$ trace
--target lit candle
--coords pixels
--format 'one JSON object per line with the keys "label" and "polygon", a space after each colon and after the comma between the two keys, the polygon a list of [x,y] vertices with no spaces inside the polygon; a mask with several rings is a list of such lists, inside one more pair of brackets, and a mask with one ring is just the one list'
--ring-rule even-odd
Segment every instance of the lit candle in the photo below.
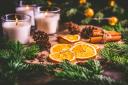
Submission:
{"label": "lit candle", "polygon": [[9,40],[14,41],[18,41],[22,44],[27,44],[29,42],[29,38],[30,34],[31,23],[27,22],[28,21],[18,20],[18,18],[15,18],[17,19],[13,21],[13,20],[4,21],[2,24],[3,29],[4,33],[4,35],[6,35]]}
{"label": "lit candle", "polygon": [[35,26],[34,11],[34,6],[26,5],[22,5],[24,6],[17,7],[16,10],[17,13],[24,14],[31,16],[31,22],[32,26]]}
{"label": "lit candle", "polygon": [[56,9],[55,11],[46,10],[48,11],[40,11],[40,13],[38,8],[38,12],[35,12],[35,14],[36,26],[38,30],[43,31],[49,34],[53,34],[57,32],[58,24],[59,24],[60,14],[58,12],[61,10],[57,8]]}
{"label": "lit candle", "polygon": [[48,15],[48,11],[47,10],[44,14],[44,16],[47,16]]}

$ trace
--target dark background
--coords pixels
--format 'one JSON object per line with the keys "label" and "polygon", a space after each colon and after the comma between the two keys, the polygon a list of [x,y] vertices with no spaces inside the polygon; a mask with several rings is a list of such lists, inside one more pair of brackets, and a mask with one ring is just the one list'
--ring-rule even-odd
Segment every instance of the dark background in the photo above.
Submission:
{"label": "dark background", "polygon": [[[15,11],[15,6],[18,4],[18,0],[0,0],[0,16],[1,16],[7,13],[11,13]],[[90,2],[92,2],[93,5],[93,8],[95,8],[95,9],[97,8],[100,9],[101,7],[106,6],[108,3],[109,0],[86,0]],[[123,7],[124,8],[128,9],[128,0],[116,0],[119,6]],[[61,0],[58,0],[58,1],[61,1]],[[53,1],[55,1],[53,0]],[[57,1],[57,0],[56,1]]]}

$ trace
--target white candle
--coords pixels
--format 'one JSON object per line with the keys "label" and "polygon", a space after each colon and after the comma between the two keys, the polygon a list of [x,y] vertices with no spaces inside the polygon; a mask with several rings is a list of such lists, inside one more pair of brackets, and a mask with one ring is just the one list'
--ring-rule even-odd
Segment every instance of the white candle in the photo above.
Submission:
{"label": "white candle", "polygon": [[31,26],[32,25],[26,22],[17,22],[17,25],[16,22],[5,22],[3,23],[2,24],[3,30],[5,35],[10,39],[8,40],[18,41],[23,44],[25,44],[29,42],[30,30]]}
{"label": "white candle", "polygon": [[34,7],[32,6],[26,5],[22,5],[24,6],[17,7],[16,10],[17,13],[24,14],[31,16],[31,22],[32,26],[35,26],[34,11]]}
{"label": "white candle", "polygon": [[60,16],[60,14],[58,13],[49,12],[45,13],[47,12],[44,12],[40,13],[36,13],[35,16],[36,23],[37,29],[45,32],[49,34],[57,33],[56,32],[58,27]]}

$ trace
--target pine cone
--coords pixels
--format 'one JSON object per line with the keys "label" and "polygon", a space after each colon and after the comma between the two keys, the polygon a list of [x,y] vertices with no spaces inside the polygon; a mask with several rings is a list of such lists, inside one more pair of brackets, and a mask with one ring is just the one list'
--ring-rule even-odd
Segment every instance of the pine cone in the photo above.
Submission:
{"label": "pine cone", "polygon": [[79,25],[72,22],[68,22],[65,24],[68,28],[68,29],[71,34],[76,34],[80,33],[80,29],[81,29]]}
{"label": "pine cone", "polygon": [[91,25],[84,25],[86,26],[82,29],[81,34],[82,39],[83,38],[87,38],[87,39],[93,36],[93,30],[101,29],[99,27]]}
{"label": "pine cone", "polygon": [[33,38],[37,45],[38,44],[39,45],[41,50],[48,50],[51,46],[51,45],[49,41],[49,37],[47,33],[40,31],[35,30],[33,34]]}
{"label": "pine cone", "polygon": [[52,44],[48,41],[46,42],[37,42],[37,43],[40,47],[40,49],[45,50],[46,50],[50,49],[51,45]]}
{"label": "pine cone", "polygon": [[84,38],[90,38],[92,35],[92,30],[89,26],[88,28],[84,28],[81,32],[81,37]]}
{"label": "pine cone", "polygon": [[48,42],[49,38],[48,34],[44,32],[35,30],[33,34],[33,37],[34,41],[38,42],[36,43],[40,42],[38,43],[43,42]]}

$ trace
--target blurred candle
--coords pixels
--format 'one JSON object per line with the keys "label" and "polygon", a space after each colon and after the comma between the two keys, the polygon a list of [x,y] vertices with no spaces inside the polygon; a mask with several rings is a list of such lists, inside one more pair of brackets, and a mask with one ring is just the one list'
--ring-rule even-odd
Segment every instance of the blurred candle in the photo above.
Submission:
{"label": "blurred candle", "polygon": [[[29,41],[30,32],[31,24],[29,21],[25,21],[28,19],[24,20],[18,20],[18,18],[15,19],[17,20],[4,20],[2,24],[3,29],[4,33],[4,34],[9,40],[14,41],[18,41],[22,44],[27,44]],[[23,18],[28,17],[30,20],[30,16],[26,16]],[[9,15],[5,17],[12,16],[13,16],[13,15]],[[3,18],[5,18],[4,16]]]}
{"label": "blurred candle", "polygon": [[34,6],[28,5],[23,5],[18,7],[17,6],[16,11],[17,13],[22,14],[30,15],[31,17],[31,25],[34,26],[35,26],[34,11]]}
{"label": "blurred candle", "polygon": [[60,13],[60,9],[58,8],[53,9],[55,10],[50,10],[42,11],[41,8],[38,8],[36,12],[35,13],[36,26],[38,30],[43,31],[49,34],[53,34],[57,32],[58,25],[59,23],[60,15],[59,11]]}

